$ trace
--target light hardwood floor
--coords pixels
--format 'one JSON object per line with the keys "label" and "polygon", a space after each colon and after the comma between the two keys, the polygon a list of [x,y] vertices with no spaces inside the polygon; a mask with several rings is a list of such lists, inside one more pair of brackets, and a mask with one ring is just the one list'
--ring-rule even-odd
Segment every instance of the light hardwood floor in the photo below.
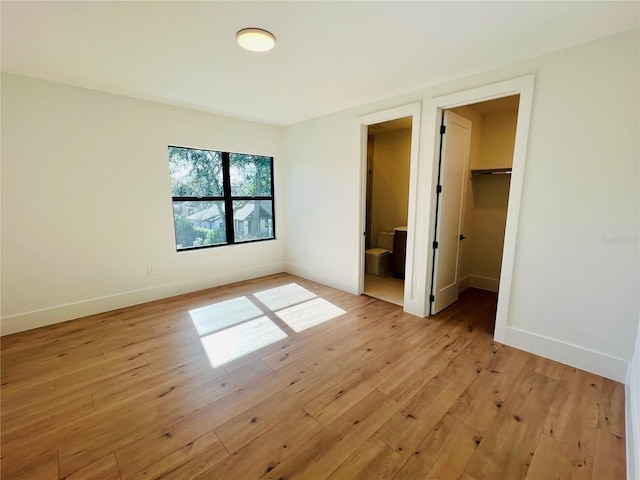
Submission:
{"label": "light hardwood floor", "polygon": [[[2,338],[2,479],[253,479],[452,479],[475,480],[520,479],[621,479],[625,477],[624,390],[621,384],[493,342],[491,333],[495,304],[495,294],[471,289],[464,291],[459,302],[435,317],[421,319],[403,313],[400,307],[364,296],[353,296],[285,273],[80,319]],[[275,343],[213,368],[201,342],[223,325],[260,315],[267,319],[243,320],[212,339],[216,363],[275,339]],[[254,340],[235,338],[236,331]]]}

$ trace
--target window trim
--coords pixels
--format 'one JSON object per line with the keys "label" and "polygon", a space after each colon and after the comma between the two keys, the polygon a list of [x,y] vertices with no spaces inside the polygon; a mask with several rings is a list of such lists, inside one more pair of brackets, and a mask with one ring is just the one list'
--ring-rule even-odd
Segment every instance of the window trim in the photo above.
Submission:
{"label": "window trim", "polygon": [[[204,148],[188,147],[169,144],[167,150],[171,148],[190,150],[201,150],[220,153],[222,161],[223,196],[172,196],[171,198],[174,227],[174,241],[177,253],[196,250],[277,240],[274,183],[274,157],[269,155],[253,154],[241,152],[231,152]],[[203,245],[179,248],[176,229],[174,203],[181,202],[205,202],[210,201],[223,202],[225,210],[225,226],[226,242],[212,245]],[[250,196],[233,196],[231,192],[230,158],[231,154],[244,155],[266,158],[270,159],[270,182],[271,190],[270,195]],[[235,230],[233,214],[233,201],[271,201],[272,207],[271,217],[272,221],[272,237],[240,241],[235,240]]]}

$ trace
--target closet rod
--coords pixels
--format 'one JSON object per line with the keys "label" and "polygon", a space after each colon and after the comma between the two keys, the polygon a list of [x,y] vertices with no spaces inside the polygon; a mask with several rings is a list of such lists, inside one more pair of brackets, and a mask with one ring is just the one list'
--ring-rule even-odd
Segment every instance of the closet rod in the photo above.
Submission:
{"label": "closet rod", "polygon": [[509,167],[504,169],[490,169],[476,170],[472,170],[472,176],[487,175],[510,175],[512,171]]}

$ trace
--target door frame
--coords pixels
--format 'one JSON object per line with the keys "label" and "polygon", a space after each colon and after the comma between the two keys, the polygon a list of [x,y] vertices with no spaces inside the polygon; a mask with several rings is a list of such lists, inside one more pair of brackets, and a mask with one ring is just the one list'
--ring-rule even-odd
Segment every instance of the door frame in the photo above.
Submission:
{"label": "door frame", "polygon": [[[494,337],[496,341],[504,344],[509,315],[517,240],[526,157],[534,90],[535,76],[529,75],[502,82],[434,98],[425,104],[423,111],[425,126],[424,151],[429,152],[424,160],[424,174],[418,181],[419,191],[428,192],[428,197],[421,204],[425,206],[426,228],[421,232],[416,232],[416,237],[420,233],[426,236],[415,240],[427,248],[430,239],[434,239],[435,201],[440,136],[439,129],[442,110],[518,94],[520,95],[515,142],[502,261]],[[431,279],[429,273],[433,267],[433,259],[427,258],[423,268],[416,272],[423,281],[428,293],[431,289]],[[428,295],[424,294],[422,316],[428,316]]]}
{"label": "door frame", "polygon": [[412,271],[414,242],[411,233],[415,228],[415,214],[416,206],[412,199],[416,197],[417,181],[417,174],[419,159],[421,101],[365,115],[358,117],[361,138],[360,183],[359,253],[357,265],[358,269],[358,294],[362,294],[364,290],[365,266],[364,262],[365,256],[366,203],[367,187],[367,151],[368,127],[375,124],[412,116],[409,180],[408,216],[407,223],[408,232],[407,236],[404,297],[405,311],[407,303],[407,298],[411,296],[410,288],[408,288],[409,281],[413,276]]}

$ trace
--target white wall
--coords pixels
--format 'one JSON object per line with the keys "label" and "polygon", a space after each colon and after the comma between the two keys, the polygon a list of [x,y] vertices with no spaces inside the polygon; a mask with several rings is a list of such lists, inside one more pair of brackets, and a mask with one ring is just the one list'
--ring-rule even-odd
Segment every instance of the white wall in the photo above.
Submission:
{"label": "white wall", "polygon": [[[289,166],[286,177],[288,268],[312,278],[349,291],[357,291],[357,260],[360,238],[358,222],[360,151],[358,116],[533,73],[536,79],[509,315],[509,343],[624,382],[632,350],[638,312],[637,294],[639,286],[638,262],[639,120],[639,38],[636,30],[492,71],[291,126],[285,130],[285,152]],[[422,162],[430,162],[431,152],[420,152]],[[309,253],[321,249],[320,259]]]}
{"label": "white wall", "polygon": [[[284,166],[282,151],[282,129],[174,107],[11,75],[2,74],[2,329],[4,334],[76,317],[283,270],[284,255],[282,173]],[[276,215],[278,240],[177,253],[175,247],[167,151],[167,144],[181,145],[275,156]],[[147,275],[147,265],[156,266],[156,276]]]}
{"label": "white wall", "polygon": [[509,168],[512,166],[516,132],[518,109],[510,111],[498,112],[492,112],[483,114],[483,124],[482,141],[480,149],[481,152],[478,164],[471,164],[471,168],[483,169],[498,168]]}
{"label": "white wall", "polygon": [[372,245],[377,246],[377,232],[393,232],[394,228],[407,225],[409,187],[409,173],[411,146],[411,129],[400,129],[376,134],[373,141],[372,210]]}
{"label": "white wall", "polygon": [[358,222],[361,196],[358,187],[360,179],[359,161],[360,157],[360,127],[354,120],[354,112],[343,112],[287,127],[285,131],[285,156],[290,152],[297,159],[287,163],[284,179],[287,201],[284,224],[286,238],[293,237],[295,241],[286,243],[286,269],[290,272],[351,293],[357,293],[359,276],[357,251],[362,233]]}
{"label": "white wall", "polygon": [[472,277],[470,285],[479,288],[483,288],[497,293],[502,261],[510,184],[508,176],[503,175],[498,176],[479,176],[472,179],[469,194],[468,207],[471,211],[467,213],[471,220],[468,234],[470,242],[464,247],[470,249],[467,270]]}

